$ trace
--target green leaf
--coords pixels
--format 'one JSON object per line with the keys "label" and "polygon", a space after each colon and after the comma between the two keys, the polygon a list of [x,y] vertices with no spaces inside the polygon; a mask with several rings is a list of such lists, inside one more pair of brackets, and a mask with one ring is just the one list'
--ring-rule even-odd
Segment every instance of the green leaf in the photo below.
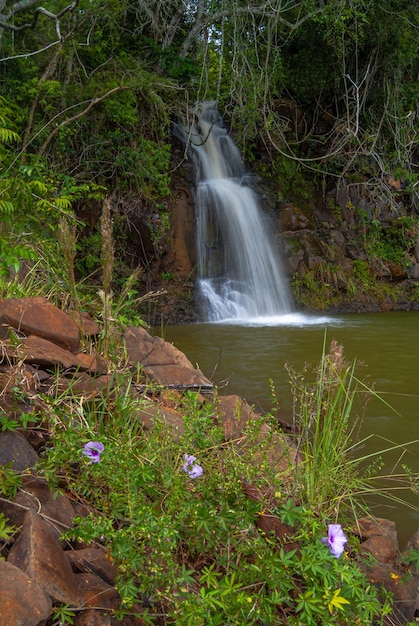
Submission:
{"label": "green leaf", "polygon": [[333,612],[333,608],[335,607],[339,610],[343,610],[343,605],[347,604],[351,604],[350,603],[347,599],[340,595],[340,593],[341,589],[336,589],[332,597],[328,602],[328,608],[331,614]]}
{"label": "green leaf", "polygon": [[20,139],[19,134],[7,128],[0,127],[0,142],[3,143],[7,143],[18,142]]}
{"label": "green leaf", "polygon": [[0,513],[0,540],[7,540],[15,533],[16,529],[14,526],[8,525],[8,520],[5,518],[3,513]]}
{"label": "green leaf", "polygon": [[10,215],[14,213],[15,211],[15,207],[14,205],[11,201],[7,200],[1,200],[0,198],[0,214],[2,213]]}

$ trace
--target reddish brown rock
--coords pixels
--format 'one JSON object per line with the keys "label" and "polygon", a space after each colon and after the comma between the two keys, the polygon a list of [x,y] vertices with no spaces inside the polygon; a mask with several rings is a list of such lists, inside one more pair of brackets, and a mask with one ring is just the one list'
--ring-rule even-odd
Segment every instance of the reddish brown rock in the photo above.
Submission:
{"label": "reddish brown rock", "polygon": [[4,626],[43,626],[49,617],[52,605],[50,599],[43,589],[25,573],[13,564],[0,560],[0,623]]}
{"label": "reddish brown rock", "polygon": [[[294,549],[299,551],[299,545],[294,541],[290,541],[294,531],[292,527],[282,522],[280,518],[273,512],[275,506],[277,506],[275,495],[270,487],[262,489],[244,480],[242,484],[244,492],[248,498],[254,501],[260,502],[263,510],[257,514],[255,523],[260,530],[269,537],[273,538],[284,549],[286,553]],[[271,511],[269,507],[273,507]]]}
{"label": "reddish brown rock", "polygon": [[78,590],[72,568],[65,556],[59,542],[49,524],[36,513],[30,510],[26,514],[22,530],[16,542],[11,549],[7,561],[18,567],[28,575],[30,579],[38,584],[54,601],[77,606],[79,602]]}
{"label": "reddish brown rock", "polygon": [[110,585],[114,583],[117,571],[116,568],[111,559],[104,549],[96,548],[84,548],[86,549],[74,550],[67,550],[64,554],[72,566],[73,570],[82,573],[93,573],[101,577],[106,582]]}
{"label": "reddish brown rock", "polygon": [[94,378],[83,372],[78,372],[70,381],[72,392],[76,394],[85,396],[86,397],[93,396],[110,391],[112,387],[113,377],[110,375],[102,375]]}
{"label": "reddish brown rock", "polygon": [[[33,377],[26,377],[27,369],[35,369],[30,366],[18,365],[14,367],[8,366],[8,373],[0,376],[0,409],[9,416],[18,421],[21,421],[22,414],[33,412],[36,408],[36,403],[33,394],[39,392],[40,376],[39,369]],[[16,378],[19,378],[19,385],[16,384]]]}
{"label": "reddish brown rock", "polygon": [[176,365],[182,368],[193,370],[195,369],[192,364],[186,356],[186,355],[176,348],[173,344],[166,342],[161,337],[153,337],[153,350],[142,360],[142,364],[149,367],[158,366]]}
{"label": "reddish brown rock", "polygon": [[100,577],[92,573],[81,573],[79,574],[74,574],[74,576],[78,590],[81,606],[108,609],[117,609],[120,602],[120,596],[114,587],[108,584]]}
{"label": "reddish brown rock", "polygon": [[51,341],[32,335],[21,340],[21,345],[17,348],[18,356],[23,359],[26,363],[35,364],[42,368],[49,368],[55,366],[59,366],[65,369],[76,367],[77,360],[74,354],[60,347]]}
{"label": "reddish brown rock", "polygon": [[78,327],[71,317],[56,307],[46,299],[42,297],[37,297],[33,298],[26,298],[0,299],[0,323],[7,324],[27,335],[35,335],[52,341],[61,347],[72,352],[78,352],[80,344],[80,332]]}
{"label": "reddish brown rock", "polygon": [[174,346],[160,338],[151,336],[144,328],[136,327],[130,327],[124,334],[125,347],[129,364],[140,364],[145,375],[150,381],[163,385],[185,387],[208,388],[212,389],[213,385],[199,370],[195,368],[186,356]]}
{"label": "reddish brown rock", "polygon": [[409,540],[407,544],[405,549],[408,550],[418,550],[419,552],[419,529],[416,530],[416,531]]}
{"label": "reddish brown rock", "polygon": [[87,371],[94,375],[103,375],[107,374],[108,369],[105,360],[101,356],[94,352],[89,354],[85,353],[79,353],[75,356],[79,365],[77,366],[82,370]]}
{"label": "reddish brown rock", "polygon": [[360,544],[360,554],[369,553],[381,563],[392,563],[398,554],[397,547],[393,540],[386,536],[382,535],[375,535]]}
{"label": "reddish brown rock", "polygon": [[168,208],[171,219],[171,223],[173,235],[173,244],[169,252],[169,261],[183,277],[189,277],[196,265],[195,244],[195,221],[191,195],[188,188],[181,184],[176,184],[171,196],[167,199],[169,204]]}
{"label": "reddish brown rock", "polygon": [[[239,443],[245,443],[247,438],[245,434],[246,426],[249,422],[261,419],[261,415],[254,411],[250,405],[240,397],[235,395],[223,396],[218,398],[217,420],[223,428],[227,440],[235,440]],[[281,433],[273,433],[267,423],[262,423],[259,432],[261,445],[259,452],[255,453],[254,462],[259,463],[266,460],[279,471],[284,472],[283,479],[286,480],[286,475],[291,465],[295,464],[297,460],[297,452],[295,448],[291,443],[290,438]]]}
{"label": "reddish brown rock", "polygon": [[19,339],[18,345],[14,341],[12,344],[6,343],[2,343],[2,352],[7,355],[7,359],[11,363],[25,362],[27,364],[35,364],[41,367],[51,367],[54,365],[59,365],[65,368],[73,367],[75,358],[73,354],[68,351],[61,348],[50,341],[34,336]]}
{"label": "reddish brown rock", "polygon": [[72,316],[75,322],[80,329],[83,335],[87,337],[95,337],[99,335],[101,331],[99,324],[93,319],[89,313],[83,311],[79,314],[75,314]]}
{"label": "reddish brown rock", "polygon": [[366,574],[370,582],[379,588],[382,587],[393,594],[393,611],[385,623],[392,624],[405,624],[412,623],[415,617],[418,591],[419,577],[401,575],[399,571],[391,564],[377,563],[366,568]]}
{"label": "reddish brown rock", "polygon": [[16,431],[12,432],[13,431],[7,431],[0,432],[0,465],[7,465],[8,463],[12,463],[12,469],[19,472],[34,467],[38,460],[38,455],[32,447],[27,441],[23,435]]}
{"label": "reddish brown rock", "polygon": [[[388,552],[392,550],[397,554],[398,548],[398,540],[396,522],[382,518],[378,518],[369,516],[358,519],[358,528],[362,540],[369,540],[375,537],[383,537],[385,540],[382,545],[388,559]],[[378,547],[378,543],[372,544],[372,543],[368,545],[374,545]],[[360,545],[363,545],[367,542],[365,541]],[[389,562],[388,560],[381,562]]]}
{"label": "reddish brown rock", "polygon": [[166,408],[162,407],[155,403],[150,403],[143,408],[138,414],[138,420],[147,430],[151,430],[154,426],[156,420],[160,420],[172,427],[172,435],[174,440],[178,440],[181,435],[183,434],[185,429],[182,415],[174,409],[168,407]]}
{"label": "reddish brown rock", "polygon": [[367,539],[373,536],[384,535],[396,542],[398,541],[397,536],[397,528],[395,522],[387,519],[369,516],[358,519],[358,527],[362,538]]}
{"label": "reddish brown rock", "polygon": [[371,553],[380,563],[391,563],[397,557],[398,551],[398,541],[396,523],[390,520],[381,518],[376,518],[369,516],[358,519],[358,526],[362,541],[360,547],[361,553]]}
{"label": "reddish brown rock", "polygon": [[298,452],[294,444],[289,437],[281,433],[276,432],[272,432],[267,424],[263,424],[260,431],[261,439],[261,448],[260,453],[255,455],[255,462],[262,461],[264,457],[271,467],[275,467],[277,472],[282,472],[282,481],[286,482],[288,475],[292,481],[293,479],[290,473],[290,468],[295,466],[302,461],[301,457]]}
{"label": "reddish brown rock", "polygon": [[218,397],[218,403],[217,418],[224,429],[226,439],[237,439],[243,435],[246,425],[249,421],[254,421],[260,417],[245,400],[236,395]]}
{"label": "reddish brown rock", "polygon": [[156,365],[151,367],[147,366],[143,366],[143,371],[144,373],[150,381],[165,386],[183,388],[208,389],[212,389],[212,385],[210,382],[199,370],[187,368],[180,366],[171,364],[162,366]]}
{"label": "reddish brown rock", "polygon": [[74,623],[74,626],[112,626],[112,622],[110,614],[104,610],[88,609],[78,614]]}
{"label": "reddish brown rock", "polygon": [[[35,391],[39,381],[38,376],[38,370],[29,365],[21,364],[18,367],[11,370],[9,365],[0,366],[0,387],[5,393],[9,393],[14,388],[18,386],[28,391]],[[19,385],[15,384],[18,379],[19,381]],[[14,404],[17,404],[16,399]]]}
{"label": "reddish brown rock", "polygon": [[[44,368],[60,367],[67,369],[86,371],[94,375],[102,375],[107,373],[107,368],[105,360],[95,353],[90,354],[82,353],[74,354],[60,347],[53,342],[33,335],[19,339],[19,345],[15,343],[11,344],[3,342],[2,346],[3,352],[11,362],[15,363],[21,361],[27,364],[32,364]],[[9,384],[5,377],[5,385]]]}
{"label": "reddish brown rock", "polygon": [[282,541],[291,536],[293,532],[293,530],[289,525],[282,523],[278,516],[268,512],[261,512],[257,517],[256,522],[256,526],[268,536],[273,536],[277,541]]}
{"label": "reddish brown rock", "polygon": [[37,453],[41,448],[44,448],[47,444],[49,440],[49,434],[45,431],[40,431],[35,428],[33,429],[29,426],[27,430],[23,431],[24,437]]}
{"label": "reddish brown rock", "polygon": [[124,333],[124,341],[128,359],[130,363],[140,363],[145,366],[164,365],[174,364],[190,369],[194,369],[192,364],[182,352],[169,343],[158,337],[153,337],[146,329],[139,327],[131,327]]}
{"label": "reddish brown rock", "polygon": [[92,398],[110,389],[111,377],[107,376],[92,377],[87,372],[77,371],[71,376],[50,377],[42,383],[41,390],[45,393],[63,393],[70,389],[73,396],[83,396],[87,399]]}
{"label": "reddish brown rock", "polygon": [[269,507],[274,508],[278,506],[278,502],[275,496],[273,488],[269,486],[264,486],[264,488],[259,487],[245,480],[243,480],[242,484],[245,495],[251,500],[259,502],[266,506],[271,506]]}
{"label": "reddish brown rock", "polygon": [[27,475],[22,478],[22,488],[18,490],[16,496],[8,502],[0,501],[0,509],[9,520],[10,524],[17,526],[22,526],[26,514],[26,510],[30,509],[44,516],[49,522],[57,537],[58,538],[64,530],[72,527],[74,514],[73,506],[65,495],[61,494],[53,494],[45,481],[36,476]]}

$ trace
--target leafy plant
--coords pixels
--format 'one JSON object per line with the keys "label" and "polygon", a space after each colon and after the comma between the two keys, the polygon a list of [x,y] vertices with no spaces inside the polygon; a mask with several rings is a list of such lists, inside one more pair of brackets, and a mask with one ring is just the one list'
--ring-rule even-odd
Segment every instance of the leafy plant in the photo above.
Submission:
{"label": "leafy plant", "polygon": [[0,541],[8,541],[16,532],[16,528],[13,526],[9,525],[8,521],[5,517],[3,513],[0,513]]}
{"label": "leafy plant", "polygon": [[[75,520],[74,527],[65,534],[66,539],[103,543],[117,568],[117,587],[122,599],[122,613],[147,598],[146,620],[163,613],[168,621],[190,625],[235,623],[308,624],[379,623],[390,609],[390,599],[380,600],[349,552],[356,552],[356,540],[352,541],[347,556],[335,558],[320,539],[326,534],[327,518],[341,510],[344,493],[336,491],[352,462],[338,456],[347,444],[347,433],[336,429],[329,434],[336,446],[336,454],[317,471],[310,459],[295,468],[295,492],[290,496],[284,481],[279,491],[277,471],[266,460],[270,445],[270,436],[261,435],[264,419],[250,423],[240,452],[234,442],[225,442],[223,430],[215,421],[216,403],[202,403],[194,393],[168,398],[184,416],[183,428],[174,436],[172,427],[157,412],[150,430],[144,431],[138,419],[140,413],[149,410],[150,403],[145,397],[132,395],[126,374],[115,374],[113,393],[89,402],[71,395],[71,389],[57,398],[45,397],[43,401],[54,445],[45,451],[37,469],[56,487],[59,469],[60,481],[73,496],[89,503],[95,513]],[[279,500],[272,514],[292,528],[286,544],[258,530],[255,522],[267,503],[248,498],[243,488],[243,478],[257,486],[271,485]],[[332,369],[338,365],[326,358],[317,400],[324,409],[328,403],[345,417],[352,406],[346,369]],[[333,444],[320,440],[320,433],[316,434],[313,414],[309,432],[314,435],[314,443],[309,443],[309,436],[300,446],[300,454],[312,455],[321,450],[331,452]],[[327,488],[314,489],[315,481],[326,477],[332,484]],[[202,472],[190,472],[192,463],[199,464]]]}
{"label": "leafy plant", "polygon": [[368,242],[366,247],[369,255],[380,260],[393,264],[399,264],[403,267],[409,267],[410,263],[408,255],[415,243],[417,238],[417,220],[405,217],[399,217],[386,227],[379,221],[372,221],[368,229],[367,240]]}
{"label": "leafy plant", "polygon": [[53,626],[70,626],[74,624],[74,620],[76,616],[76,612],[67,604],[56,606],[52,607],[52,612]]}
{"label": "leafy plant", "polygon": [[20,475],[12,469],[13,461],[5,465],[0,465],[0,490],[5,497],[13,497],[16,495],[18,488],[22,483],[22,479]]}

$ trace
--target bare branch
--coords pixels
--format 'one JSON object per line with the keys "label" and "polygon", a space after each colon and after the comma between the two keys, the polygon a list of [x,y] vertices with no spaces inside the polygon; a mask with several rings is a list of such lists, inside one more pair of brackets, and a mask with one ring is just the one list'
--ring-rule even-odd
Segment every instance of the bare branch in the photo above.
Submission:
{"label": "bare branch", "polygon": [[[39,88],[28,112],[28,119],[23,137],[22,156],[22,162],[25,162],[26,156],[26,150],[36,110],[39,102],[40,94]],[[59,54],[62,47],[61,41],[60,46],[58,50],[56,50],[38,82],[38,88],[53,76],[57,66]]]}
{"label": "bare branch", "polygon": [[[249,0],[241,6],[227,1],[214,3],[215,10],[209,0],[196,0],[192,3],[182,0],[173,0],[169,2],[163,2],[159,0],[142,0],[134,10],[137,24],[134,30],[138,29],[142,32],[152,33],[155,41],[159,42],[163,50],[167,49],[173,42],[184,16],[188,22],[188,31],[183,42],[180,57],[186,57],[195,41],[199,39],[204,32],[216,24],[222,24],[225,19],[230,19],[232,23],[239,16],[262,19],[267,23],[271,22],[283,24],[284,27],[291,31],[300,27],[304,22],[323,9],[319,8],[307,14],[297,15],[302,10],[297,0],[270,0],[253,2]],[[297,12],[294,21],[287,19],[290,12]]]}
{"label": "bare branch", "polygon": [[61,40],[59,21],[63,15],[74,10],[77,7],[79,0],[74,0],[71,4],[64,8],[59,13],[55,14],[42,7],[38,7],[35,9],[32,21],[18,26],[8,22],[19,10],[26,9],[32,5],[33,1],[25,2],[19,2],[14,5],[6,17],[6,20],[0,19],[0,28],[11,30],[15,32],[30,29],[34,29],[41,13],[56,21],[56,27],[57,35]]}
{"label": "bare branch", "polygon": [[[267,21],[272,20],[279,22],[291,30],[297,30],[303,23],[309,19],[315,14],[322,10],[318,9],[303,16],[295,22],[291,22],[280,15],[281,9],[274,8],[269,2],[263,5],[258,7],[250,5],[243,7],[234,7],[234,15],[247,15],[251,17],[258,16],[264,17]],[[202,31],[208,26],[217,22],[224,18],[232,15],[232,10],[228,8],[211,14],[202,14],[202,20],[196,20],[193,27],[189,31],[187,37],[185,38],[180,56],[185,57],[188,53],[191,46],[197,39]]]}
{"label": "bare branch", "polygon": [[25,58],[41,53],[54,46],[61,43],[61,40],[57,40],[53,42],[52,42],[40,49],[32,52],[26,53],[5,57],[0,59],[0,62],[2,62],[11,60],[19,58]]}
{"label": "bare branch", "polygon": [[101,96],[93,99],[89,102],[88,106],[82,111],[60,123],[50,134],[39,149],[38,154],[41,155],[43,154],[51,141],[59,132],[63,127],[73,122],[87,114],[94,106],[100,102],[114,93],[128,88],[123,86],[119,86],[110,90]]}
{"label": "bare branch", "polygon": [[165,49],[169,47],[173,41],[178,27],[181,21],[185,8],[182,4],[179,6],[177,11],[173,16],[167,29],[162,44],[162,48]]}

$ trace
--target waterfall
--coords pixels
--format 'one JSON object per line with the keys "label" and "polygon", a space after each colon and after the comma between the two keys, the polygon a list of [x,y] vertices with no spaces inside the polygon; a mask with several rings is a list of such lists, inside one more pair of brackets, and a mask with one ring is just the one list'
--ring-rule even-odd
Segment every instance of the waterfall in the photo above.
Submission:
{"label": "waterfall", "polygon": [[258,198],[250,185],[251,178],[244,170],[239,150],[229,135],[214,104],[208,101],[200,105],[189,133],[189,145],[196,170],[196,216],[197,228],[198,286],[204,314],[207,321],[227,320],[241,322],[259,322],[287,314],[291,312],[290,296],[284,279],[280,260],[272,234],[272,225],[259,207]]}

